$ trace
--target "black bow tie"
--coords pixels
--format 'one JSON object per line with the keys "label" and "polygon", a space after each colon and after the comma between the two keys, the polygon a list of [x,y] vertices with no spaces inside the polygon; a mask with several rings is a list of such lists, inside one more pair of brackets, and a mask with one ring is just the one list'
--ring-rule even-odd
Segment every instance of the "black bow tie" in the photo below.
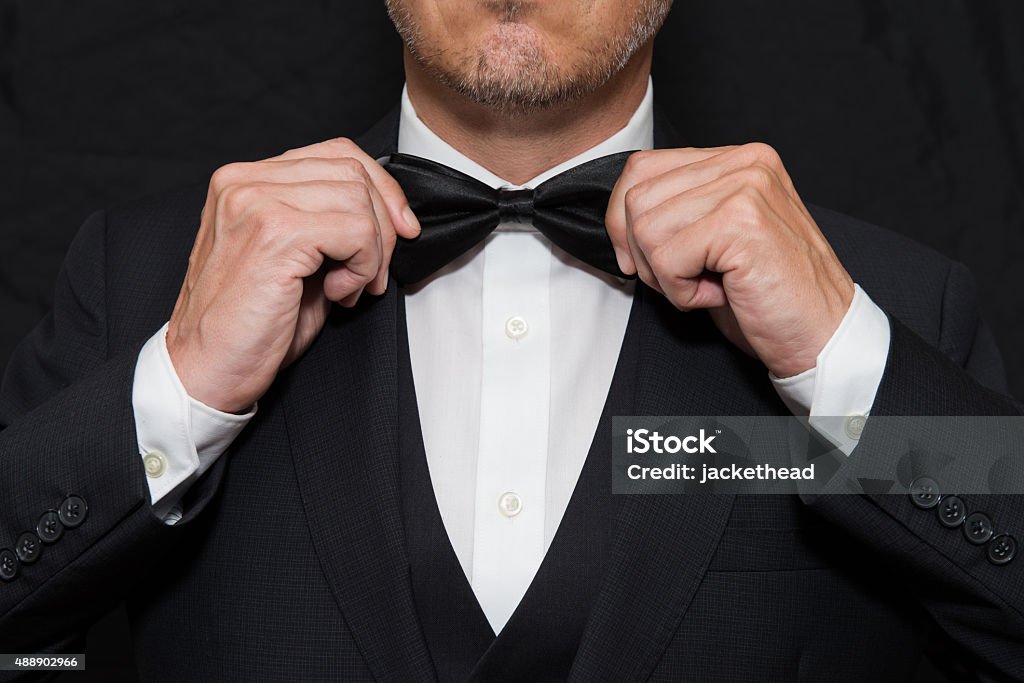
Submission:
{"label": "black bow tie", "polygon": [[420,281],[472,248],[503,222],[530,223],[554,243],[577,258],[605,272],[627,278],[619,269],[604,221],[610,194],[631,152],[624,152],[599,158],[572,168],[528,190],[495,189],[467,175],[438,163],[411,155],[397,154],[390,156],[382,165],[400,184],[422,227],[421,235],[411,240],[400,238],[392,257],[390,272],[399,283],[410,284]]}

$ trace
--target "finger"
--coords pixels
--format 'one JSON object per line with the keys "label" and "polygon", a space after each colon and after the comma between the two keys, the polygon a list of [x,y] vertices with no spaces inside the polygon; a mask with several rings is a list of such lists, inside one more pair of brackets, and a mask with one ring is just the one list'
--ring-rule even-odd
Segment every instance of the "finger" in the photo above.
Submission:
{"label": "finger", "polygon": [[375,187],[387,207],[391,221],[398,234],[407,239],[415,238],[420,232],[421,228],[418,220],[411,208],[400,185],[376,160],[364,155],[367,170],[371,177]]}
{"label": "finger", "polygon": [[638,272],[637,267],[632,257],[632,248],[630,244],[629,227],[624,200],[625,190],[622,186],[623,182],[621,176],[611,193],[605,216],[605,227],[611,241],[619,269],[625,274],[630,275]]}
{"label": "finger", "polygon": [[389,213],[386,208],[385,203],[376,186],[370,185],[370,194],[379,226],[378,243],[381,253],[381,264],[377,274],[366,290],[372,294],[381,295],[386,291],[389,277],[389,265],[394,248],[397,241],[396,230]]}
{"label": "finger", "polygon": [[[720,208],[722,203],[730,200],[738,203],[744,199],[760,202],[772,208],[773,214],[784,214],[792,217],[804,215],[799,211],[799,202],[783,191],[772,171],[762,166],[740,166],[708,182],[667,197],[650,208],[640,201],[627,201],[626,210],[634,241],[650,262],[651,252],[670,239],[676,231],[699,220]],[[813,221],[804,221],[798,220],[782,223],[786,225],[808,224],[814,225]]]}
{"label": "finger", "polygon": [[698,163],[735,150],[737,145],[701,148],[696,147],[650,150],[634,153],[624,169],[623,174],[631,184],[649,177],[655,176],[675,168]]}
{"label": "finger", "polygon": [[644,251],[640,245],[637,238],[637,233],[633,225],[628,221],[625,233],[626,248],[628,252],[629,263],[633,265],[634,271],[643,283],[664,294]]}
{"label": "finger", "polygon": [[371,185],[372,180],[362,163],[357,160],[348,158],[339,159],[327,158],[301,158],[299,159],[232,163],[217,169],[211,177],[210,188],[212,193],[219,194],[234,186],[258,183],[268,183],[287,184],[318,181],[337,182],[358,181]]}
{"label": "finger", "polygon": [[777,190],[788,193],[792,190],[791,182],[781,167],[777,168],[749,145],[731,149],[684,166],[677,166],[658,174],[649,176],[632,186],[626,194],[625,203],[627,211],[643,212],[660,204],[673,196],[713,183],[726,176],[731,176],[733,180],[747,184],[767,194]]}
{"label": "finger", "polygon": [[626,196],[634,186],[648,178],[659,175],[681,165],[696,163],[723,153],[733,147],[718,147],[701,149],[691,148],[664,150],[652,150],[634,153],[627,162],[611,193],[605,219],[606,228],[612,243],[620,269],[627,274],[638,272],[636,264],[632,261],[632,252],[629,246]]}
{"label": "finger", "polygon": [[648,260],[652,253],[681,230],[698,221],[716,209],[720,203],[737,190],[725,183],[718,187],[703,186],[670,198],[659,205],[642,213],[627,212],[631,250],[636,250]]}
{"label": "finger", "polygon": [[299,211],[318,212],[375,213],[381,230],[378,236],[378,245],[385,258],[380,270],[368,289],[372,294],[383,294],[387,287],[388,275],[387,269],[395,242],[395,229],[383,200],[373,184],[364,177],[354,181],[310,181],[295,183],[250,182],[243,184],[229,186],[222,191],[217,200],[219,215],[240,216],[268,205],[279,203]]}
{"label": "finger", "polygon": [[341,158],[353,158],[361,163],[380,193],[388,209],[392,223],[402,237],[412,238],[419,234],[420,230],[419,222],[412,211],[404,194],[396,180],[351,140],[346,138],[336,138],[293,150],[290,150],[274,158],[278,160],[288,160],[312,157]]}
{"label": "finger", "polygon": [[253,182],[226,187],[217,198],[217,211],[220,216],[238,217],[258,212],[268,206],[284,205],[296,211],[313,213],[324,212],[357,213],[369,213],[375,211],[369,184],[359,181],[333,181],[316,180],[292,183]]}
{"label": "finger", "polygon": [[324,280],[324,294],[330,301],[337,301],[346,306],[354,305],[365,287],[371,284],[380,272],[382,261],[382,251],[379,226],[376,216],[362,215],[348,218],[343,230],[336,230],[331,234],[322,234],[316,244],[318,249],[338,264],[329,264]]}
{"label": "finger", "polygon": [[[378,274],[381,263],[381,248],[377,218],[373,213],[303,212],[281,205],[273,211],[267,211],[260,217],[262,233],[256,242],[273,245],[274,253],[282,257],[281,262],[296,265],[290,269],[292,277],[307,278],[314,275],[325,263],[327,270],[324,279],[324,295],[332,301],[340,301],[352,295],[358,295]],[[260,257],[266,259],[268,254],[263,253]]]}
{"label": "finger", "polygon": [[[695,237],[692,230],[684,228],[678,232],[669,240],[650,252],[650,258],[653,262],[654,277],[658,284],[658,289],[682,310],[705,307],[700,304],[724,305],[724,286],[717,280],[717,289],[701,282],[708,280],[709,271],[708,262],[710,257],[709,250],[713,248],[710,240],[702,240]],[[720,236],[710,236],[711,225],[703,225],[703,238],[721,239]],[[718,294],[721,291],[721,296],[710,297],[709,294]]]}
{"label": "finger", "polygon": [[[738,293],[729,288],[730,274],[742,267],[754,252],[761,258],[773,258],[761,238],[767,233],[762,224],[774,221],[777,217],[765,203],[745,192],[738,192],[719,203],[715,210],[678,231],[647,255],[665,294],[678,306],[685,310],[724,305],[724,297],[727,291],[730,297]],[[721,275],[721,288],[714,287],[714,278],[708,278],[709,273]]]}
{"label": "finger", "polygon": [[741,168],[731,173],[720,177],[709,183],[669,196],[650,209],[639,210],[627,203],[627,217],[633,241],[649,259],[651,253],[681,229],[696,222],[717,209],[722,202],[741,191],[747,192],[749,169]]}

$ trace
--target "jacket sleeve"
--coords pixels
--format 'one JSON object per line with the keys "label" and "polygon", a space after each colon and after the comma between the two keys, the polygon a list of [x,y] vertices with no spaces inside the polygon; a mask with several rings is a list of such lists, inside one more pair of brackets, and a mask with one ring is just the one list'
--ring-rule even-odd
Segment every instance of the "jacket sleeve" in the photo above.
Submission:
{"label": "jacket sleeve", "polygon": [[132,403],[132,385],[139,347],[114,355],[109,354],[106,312],[105,214],[99,212],[88,219],[71,245],[56,286],[52,311],[14,351],[0,388],[0,571],[0,642],[5,652],[82,652],[86,628],[121,600],[132,585],[144,576],[147,563],[160,561],[187,530],[187,522],[201,510],[224,470],[215,465],[196,494],[197,501],[177,526],[166,526],[153,514],[136,436]]}
{"label": "jacket sleeve", "polygon": [[[1019,543],[1024,540],[1024,495],[994,494],[959,495],[957,491],[938,491],[940,495],[958,494],[968,513],[984,512],[995,531],[990,542],[977,545],[968,541],[962,528],[948,528],[939,522],[938,510],[917,505],[908,494],[824,495],[808,501],[813,509],[858,539],[892,569],[895,577],[905,583],[925,608],[947,640],[952,641],[982,680],[1019,680],[1024,673],[1024,560]],[[872,416],[1021,416],[1021,405],[1006,396],[1002,362],[991,337],[978,318],[973,281],[964,266],[952,265],[943,297],[941,337],[936,349],[897,320],[891,318],[892,336],[887,366],[872,409]],[[869,458],[893,458],[883,441],[872,441],[870,417],[860,443],[842,469],[859,467]],[[1005,534],[1018,544],[1017,557],[1003,564],[992,561],[989,546]]]}

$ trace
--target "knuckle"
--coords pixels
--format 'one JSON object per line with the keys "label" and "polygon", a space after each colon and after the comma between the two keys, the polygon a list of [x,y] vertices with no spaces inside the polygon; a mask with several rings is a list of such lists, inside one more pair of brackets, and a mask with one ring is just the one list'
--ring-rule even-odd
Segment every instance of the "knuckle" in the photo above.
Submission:
{"label": "knuckle", "polygon": [[358,149],[358,148],[354,141],[348,137],[343,136],[332,138],[329,142],[333,145],[344,150]]}
{"label": "knuckle", "polygon": [[370,179],[365,167],[359,160],[353,157],[342,157],[335,160],[334,164],[339,170],[342,178],[368,184]]}
{"label": "knuckle", "polygon": [[646,200],[649,194],[649,188],[646,183],[639,183],[627,189],[624,199],[626,208],[628,212],[636,214],[641,214],[646,207]]}
{"label": "knuckle", "polygon": [[644,169],[648,168],[655,153],[653,150],[640,150],[630,155],[627,160],[623,170],[623,175],[643,175]]}
{"label": "knuckle", "polygon": [[630,220],[630,227],[635,240],[639,241],[647,238],[650,230],[650,217],[646,212],[642,212],[633,215]]}
{"label": "knuckle", "polygon": [[656,242],[656,232],[654,229],[654,222],[649,212],[639,214],[633,219],[632,224],[633,237],[637,245],[640,249],[646,253],[653,250],[658,246]]}
{"label": "knuckle", "polygon": [[779,155],[775,149],[769,144],[762,142],[752,142],[743,147],[752,158],[770,167],[780,164],[781,160]]}
{"label": "knuckle", "polygon": [[372,209],[372,197],[369,190],[369,186],[365,182],[349,180],[347,181],[342,181],[338,184],[339,192],[345,198],[345,202],[350,205],[352,209],[358,210],[367,211]]}
{"label": "knuckle", "polygon": [[234,217],[242,214],[256,203],[260,190],[257,186],[244,184],[236,184],[225,187],[218,196],[219,212],[222,216]]}
{"label": "knuckle", "polygon": [[376,219],[370,215],[360,215],[353,218],[350,223],[350,229],[352,233],[358,240],[366,242],[376,242],[378,231],[378,227]]}
{"label": "knuckle", "polygon": [[231,163],[222,166],[216,169],[211,176],[210,185],[210,190],[215,194],[219,194],[229,187],[238,182],[242,174],[242,164],[238,163]]}
{"label": "knuckle", "polygon": [[759,196],[756,190],[746,187],[727,198],[724,203],[724,207],[732,221],[747,224],[757,224],[760,210]]}
{"label": "knuckle", "polygon": [[743,171],[744,184],[749,187],[762,192],[767,193],[773,187],[776,177],[770,168],[760,163],[756,163],[747,167]]}

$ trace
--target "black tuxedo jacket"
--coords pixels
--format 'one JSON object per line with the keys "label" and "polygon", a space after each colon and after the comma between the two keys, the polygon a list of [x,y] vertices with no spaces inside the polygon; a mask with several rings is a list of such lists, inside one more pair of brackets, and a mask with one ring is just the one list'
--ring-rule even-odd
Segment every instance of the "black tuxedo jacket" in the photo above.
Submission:
{"label": "black tuxedo jacket", "polygon": [[[279,377],[241,437],[186,496],[184,519],[168,527],[153,515],[136,438],[130,389],[140,346],[169,318],[182,279],[205,197],[205,185],[92,215],[73,242],[57,285],[53,311],[18,348],[5,374],[0,403],[0,548],[12,548],[48,509],[64,513],[68,496],[79,496],[78,518],[11,581],[0,582],[0,652],[80,652],[88,624],[116,603],[126,599],[142,679],[158,681],[292,680],[618,680],[906,680],[927,651],[993,679],[1024,678],[1024,558],[997,567],[975,546],[900,495],[825,496],[808,505],[793,497],[711,495],[612,496],[609,415],[786,415],[763,367],[728,345],[703,313],[682,314],[643,285],[638,288],[613,386],[579,484],[536,582],[498,640],[484,627],[438,520],[422,456],[405,344],[402,293],[395,288],[350,310],[336,307],[311,350]],[[976,316],[973,285],[965,268],[894,234],[820,208],[811,211],[851,275],[891,317],[892,345],[873,415],[1017,415],[1018,407],[1003,395],[1001,364],[991,339]],[[964,496],[968,508],[987,512],[999,529],[1024,539],[1024,500],[1016,496]],[[371,155],[382,156],[396,145],[397,112],[359,141]],[[669,146],[667,126],[657,122],[656,143]]]}

